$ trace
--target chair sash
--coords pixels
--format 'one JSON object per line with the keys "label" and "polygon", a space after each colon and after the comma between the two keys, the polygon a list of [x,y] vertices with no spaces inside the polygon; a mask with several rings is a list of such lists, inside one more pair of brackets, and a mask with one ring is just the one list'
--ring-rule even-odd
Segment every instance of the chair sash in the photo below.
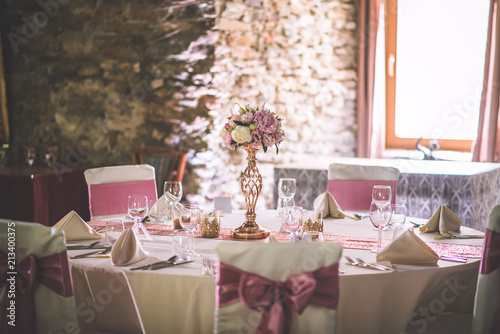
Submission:
{"label": "chair sash", "polygon": [[333,179],[328,181],[327,186],[327,191],[331,193],[339,205],[344,210],[369,210],[371,201],[372,190],[375,185],[387,185],[391,187],[392,195],[391,203],[396,204],[397,185],[397,181],[382,180],[339,180]]}
{"label": "chair sash", "polygon": [[338,263],[310,272],[304,272],[291,277],[284,282],[274,281],[252,273],[246,272],[227,264],[221,262],[217,284],[218,293],[216,302],[218,307],[226,306],[241,301],[248,307],[261,313],[262,315],[261,321],[257,329],[257,333],[289,333],[291,329],[292,309],[300,315],[310,303],[334,310],[337,308],[339,294],[338,289]]}
{"label": "chair sash", "polygon": [[[497,272],[496,276],[489,277],[492,272],[496,270],[500,270],[500,233],[496,231],[486,228],[485,232],[484,247],[483,256],[481,260],[480,269],[480,275],[479,279],[486,284],[496,284],[500,287],[500,281],[495,282],[495,277],[499,277]],[[491,309],[488,311],[483,309],[483,312],[496,312],[496,317],[494,325],[494,333],[500,333],[500,308],[496,309],[498,310]],[[498,299],[498,296],[493,297]]]}
{"label": "chair sash", "polygon": [[[73,296],[73,288],[69,268],[68,259],[66,251],[49,255],[44,257],[36,258],[33,254],[29,254],[13,266],[5,253],[0,251],[0,281],[8,286],[3,308],[6,313],[2,322],[1,333],[36,333],[36,319],[34,295],[35,289],[39,284],[43,284],[56,293],[64,297],[68,297]],[[9,325],[8,310],[12,300],[15,302],[15,326]],[[11,288],[11,284],[15,284],[15,295],[12,299],[8,293]]]}
{"label": "chair sash", "polygon": [[155,179],[149,180],[115,183],[99,184],[89,184],[88,187],[89,191],[90,213],[92,217],[125,213],[127,212],[127,203],[129,195],[146,195],[148,200],[152,199],[156,200],[156,188]]}

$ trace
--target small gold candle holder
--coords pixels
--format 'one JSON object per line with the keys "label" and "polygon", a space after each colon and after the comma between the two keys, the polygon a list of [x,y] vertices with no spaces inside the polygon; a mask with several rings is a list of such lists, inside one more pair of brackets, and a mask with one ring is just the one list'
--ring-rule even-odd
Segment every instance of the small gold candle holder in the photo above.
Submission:
{"label": "small gold candle holder", "polygon": [[302,231],[312,231],[323,232],[323,225],[322,212],[318,211],[304,211],[303,219],[304,219],[302,226]]}
{"label": "small gold candle holder", "polygon": [[202,213],[202,219],[198,229],[201,237],[208,238],[214,238],[219,236],[220,230],[220,211],[218,210],[213,213]]}

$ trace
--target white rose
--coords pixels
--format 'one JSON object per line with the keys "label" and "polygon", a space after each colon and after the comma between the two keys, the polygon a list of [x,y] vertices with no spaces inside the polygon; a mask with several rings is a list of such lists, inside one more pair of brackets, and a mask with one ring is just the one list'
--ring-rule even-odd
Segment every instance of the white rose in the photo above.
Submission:
{"label": "white rose", "polygon": [[234,141],[240,144],[245,143],[251,142],[252,138],[249,127],[244,126],[236,126],[234,130],[232,132],[232,137]]}

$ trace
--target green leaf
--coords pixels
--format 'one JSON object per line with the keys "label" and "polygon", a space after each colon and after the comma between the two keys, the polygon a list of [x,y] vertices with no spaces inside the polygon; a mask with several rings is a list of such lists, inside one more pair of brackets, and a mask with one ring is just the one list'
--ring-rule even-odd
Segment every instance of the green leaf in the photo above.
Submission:
{"label": "green leaf", "polygon": [[235,121],[233,122],[237,125],[243,126],[247,126],[249,125],[240,121]]}
{"label": "green leaf", "polygon": [[276,154],[279,154],[279,149],[277,144],[275,144],[276,150]]}

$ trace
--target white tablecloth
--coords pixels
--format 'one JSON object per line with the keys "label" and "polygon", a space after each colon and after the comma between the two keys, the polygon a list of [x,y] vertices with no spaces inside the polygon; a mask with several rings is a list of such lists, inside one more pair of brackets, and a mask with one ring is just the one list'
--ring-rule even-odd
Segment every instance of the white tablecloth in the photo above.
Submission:
{"label": "white tablecloth", "polygon": [[[422,322],[419,318],[436,311],[451,311],[471,313],[480,259],[469,259],[468,263],[464,264],[440,260],[436,266],[423,266],[395,265],[396,271],[390,273],[349,266],[342,262],[339,268],[346,272],[340,275],[340,297],[338,309],[338,333],[400,333],[404,330],[408,321],[416,321],[423,328],[426,320]],[[147,333],[213,333],[215,295],[215,277],[202,276],[201,258],[196,258],[194,263],[153,271],[131,271],[126,267],[114,267],[109,258],[86,258],[70,260],[73,272],[84,274],[90,268],[98,267],[109,272],[125,272],[137,304]],[[324,224],[325,234],[376,238],[377,234],[368,218],[358,221],[347,219],[326,219]],[[154,236],[154,241],[143,246],[150,253],[150,257],[131,266],[133,267],[166,259],[173,255],[170,236]],[[280,226],[276,211],[257,212],[257,221],[262,227],[277,231]],[[197,252],[216,259],[215,246],[218,242],[242,242],[196,238]],[[244,220],[243,212],[237,212],[222,218],[222,227],[231,228],[238,227]],[[362,258],[369,262],[374,261],[376,255],[367,250],[351,249],[344,249],[343,254]],[[439,242],[449,242],[481,246],[484,239],[468,239],[464,240],[443,240]],[[416,233],[426,242],[438,242],[432,238],[435,234],[420,234]],[[462,234],[481,234],[483,233],[462,226]],[[391,230],[384,233],[384,238],[389,238],[393,235]],[[86,289],[79,289],[75,281],[75,295]],[[69,251],[70,256],[84,251]],[[85,300],[85,296],[79,296],[78,300]],[[420,219],[411,219],[417,222],[425,222]]]}

